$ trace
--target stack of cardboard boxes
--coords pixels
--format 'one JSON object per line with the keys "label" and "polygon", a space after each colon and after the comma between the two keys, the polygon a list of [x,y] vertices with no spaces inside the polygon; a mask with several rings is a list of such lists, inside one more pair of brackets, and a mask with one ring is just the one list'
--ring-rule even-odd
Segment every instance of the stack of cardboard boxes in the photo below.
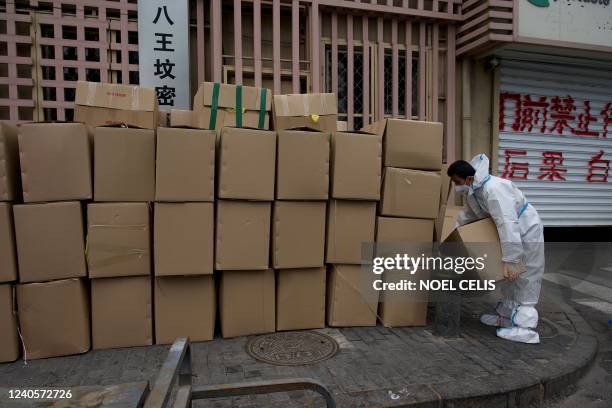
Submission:
{"label": "stack of cardboard boxes", "polygon": [[[75,118],[94,128],[94,202],[89,204],[87,210],[88,230],[87,255],[91,288],[93,349],[148,345],[153,343],[153,321],[151,279],[151,224],[150,203],[155,199],[155,129],[157,125],[157,107],[155,94],[152,89],[118,85],[86,83],[77,87]],[[79,105],[80,101],[85,101],[88,105]]]}
{"label": "stack of cardboard boxes", "polygon": [[215,254],[215,269],[220,271],[219,303],[222,336],[229,337],[275,331],[275,275],[269,264],[271,208],[274,195],[276,152],[276,133],[272,131],[230,127],[224,127],[220,133],[218,160],[218,173]]}
{"label": "stack of cardboard boxes", "polygon": [[91,151],[90,138],[85,125],[78,123],[29,123],[20,126],[18,138],[23,199],[24,203],[13,206],[20,283],[17,287],[17,300],[21,332],[23,337],[24,357],[39,358],[86,352],[90,347],[89,299],[85,279],[87,275],[82,200],[89,200],[92,196]]}
{"label": "stack of cardboard boxes", "polygon": [[13,312],[14,306],[14,283],[17,279],[17,262],[14,239],[13,208],[11,202],[20,200],[21,190],[19,183],[19,158],[17,134],[17,129],[5,123],[0,123],[0,334],[0,363],[14,361],[19,357],[19,347],[16,316]]}
{"label": "stack of cardboard boxes", "polygon": [[376,211],[377,202],[380,198],[381,172],[382,140],[380,135],[363,132],[346,133],[338,131],[332,139],[331,184],[331,199],[328,208],[328,215],[326,261],[330,266],[327,296],[327,321],[329,326],[375,326],[377,319],[378,292],[371,285],[372,273],[362,268],[362,264],[369,264],[368,255],[363,253],[362,243],[374,242]]}
{"label": "stack of cardboard boxes", "polygon": [[193,341],[211,340],[214,335],[216,312],[215,288],[213,276],[214,237],[215,131],[176,127],[158,128],[157,141],[156,180],[154,216],[154,272],[155,336],[157,344],[169,344],[179,337],[188,337]]}
{"label": "stack of cardboard boxes", "polygon": [[[78,82],[75,111],[77,123],[42,123],[21,125],[17,152],[16,130],[3,124],[0,130],[0,201],[19,201],[19,153],[24,204],[0,203],[0,320],[2,331],[0,362],[18,358],[17,328],[11,283],[19,277],[17,299],[23,342],[29,359],[84,352],[90,348],[90,313],[94,349],[168,343],[184,335],[197,342],[214,338],[218,294],[220,325],[223,338],[285,330],[323,328],[326,322],[331,326],[376,326],[379,294],[372,286],[371,247],[361,245],[372,241],[432,243],[434,221],[440,210],[441,124],[393,120],[374,124],[363,132],[337,132],[337,108],[334,94],[282,95],[273,97],[268,89],[209,83],[200,85],[192,111],[173,110],[169,116],[171,127],[160,127],[154,90],[146,88]],[[422,303],[382,302],[381,319],[391,325],[424,324]],[[84,233],[83,201],[87,202],[87,239]],[[387,281],[399,278],[390,270],[384,275]],[[87,271],[90,279],[91,299],[88,292]]]}
{"label": "stack of cardboard boxes", "polygon": [[276,330],[288,330],[321,328],[325,326],[325,304],[326,278],[325,259],[326,209],[329,195],[330,147],[331,136],[336,131],[337,111],[335,94],[293,94],[289,95],[275,95],[273,107],[274,117],[273,123],[277,133],[276,199],[273,210],[272,241],[272,263],[277,272],[276,305]]}
{"label": "stack of cardboard boxes", "polygon": [[[405,248],[410,256],[427,255],[431,253],[434,231],[434,220],[438,217],[441,190],[440,171],[442,167],[442,124],[438,123],[393,119],[389,119],[372,124],[368,129],[383,136],[383,181],[382,194],[377,221],[376,241],[381,249],[384,243],[406,244]],[[408,291],[385,291],[380,306],[380,318],[385,325],[394,326],[424,325],[426,321],[427,307],[427,293]],[[397,282],[410,277],[405,271],[386,270],[383,277],[385,282]],[[422,270],[411,276],[413,280],[427,279],[427,270]],[[395,255],[397,248],[392,248],[391,255]],[[378,256],[390,255],[379,251]]]}
{"label": "stack of cardboard boxes", "polygon": [[325,286],[326,276],[324,254],[325,244],[326,205],[328,200],[330,143],[331,132],[320,132],[306,129],[300,130],[282,130],[278,132],[276,199],[274,203],[272,233],[272,257],[273,267],[278,271],[277,282],[277,330],[320,328],[325,326]]}

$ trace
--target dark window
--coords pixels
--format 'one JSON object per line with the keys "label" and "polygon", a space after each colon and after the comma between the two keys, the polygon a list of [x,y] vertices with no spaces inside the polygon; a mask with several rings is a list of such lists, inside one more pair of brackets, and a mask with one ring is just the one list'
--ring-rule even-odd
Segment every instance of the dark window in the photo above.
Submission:
{"label": "dark window", "polygon": [[64,100],[67,102],[73,102],[75,99],[75,88],[64,88]]}
{"label": "dark window", "polygon": [[43,59],[55,59],[55,47],[52,45],[41,45],[41,55]]}
{"label": "dark window", "polygon": [[57,99],[56,87],[43,87],[42,91],[43,95],[43,100],[48,101],[56,101]]}
{"label": "dark window", "polygon": [[129,84],[136,85],[140,84],[139,83],[139,72],[137,71],[129,71]]}
{"label": "dark window", "polygon": [[63,49],[63,59],[66,60],[76,60],[78,59],[77,48],[75,47],[68,47],[64,46]]}
{"label": "dark window", "polygon": [[86,69],[86,80],[92,82],[100,82],[100,70],[98,69],[88,69],[90,68]]}
{"label": "dark window", "polygon": [[64,81],[77,81],[78,79],[78,75],[77,68],[71,67],[64,67],[63,70],[63,75]]}
{"label": "dark window", "polygon": [[76,40],[77,38],[77,28],[74,26],[62,26],[62,38],[65,39],[72,40]]}
{"label": "dark window", "polygon": [[85,51],[85,59],[86,61],[99,62],[100,60],[100,50],[96,48],[86,48]]}
{"label": "dark window", "polygon": [[84,33],[85,35],[85,40],[88,41],[100,41],[99,30],[97,27],[85,27]]}

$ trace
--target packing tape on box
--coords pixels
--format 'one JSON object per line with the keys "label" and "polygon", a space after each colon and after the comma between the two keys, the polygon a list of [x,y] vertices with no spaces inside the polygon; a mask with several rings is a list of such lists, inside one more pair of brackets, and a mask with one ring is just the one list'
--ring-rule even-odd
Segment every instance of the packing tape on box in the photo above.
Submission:
{"label": "packing tape on box", "polygon": [[213,85],[213,92],[211,98],[211,108],[209,125],[208,129],[213,131],[216,127],[218,104],[220,85],[217,81]]}
{"label": "packing tape on box", "polygon": [[[86,261],[89,267],[103,267],[112,265],[130,260],[135,256],[139,258],[149,253],[148,249],[136,248],[111,244],[97,244],[92,246],[89,240],[89,233],[86,238],[85,251],[85,255]],[[91,229],[96,228],[100,228],[132,230],[141,230],[146,231],[148,225],[144,224],[124,224],[120,225],[112,224],[93,224],[88,227]],[[90,256],[92,252],[109,254],[110,255],[96,262],[92,262]]]}
{"label": "packing tape on box", "polygon": [[92,106],[94,104],[95,98],[95,91],[97,83],[90,82],[86,82],[87,86],[87,90],[86,103],[88,106]]}
{"label": "packing tape on box", "polygon": [[[93,248],[89,245],[87,250],[86,259],[89,267],[105,267],[128,261],[135,257],[140,258],[148,254],[148,250],[139,248],[123,247],[115,245],[103,245],[97,244]],[[109,256],[94,262],[92,262],[90,256],[92,252],[109,254]]]}
{"label": "packing tape on box", "polygon": [[264,129],[266,111],[267,93],[267,89],[265,88],[261,88],[260,93],[260,104],[259,115],[258,128],[260,129]]}
{"label": "packing tape on box", "polygon": [[236,112],[236,127],[241,128],[242,128],[242,116],[243,112],[242,103],[242,85],[237,85],[236,88],[236,97],[235,95],[236,104],[235,108]]}
{"label": "packing tape on box", "polygon": [[[132,90],[132,96],[131,109],[134,110],[138,110],[140,106],[140,103],[139,98],[140,92],[139,87],[133,85]],[[155,98],[157,98],[157,94],[155,94]]]}

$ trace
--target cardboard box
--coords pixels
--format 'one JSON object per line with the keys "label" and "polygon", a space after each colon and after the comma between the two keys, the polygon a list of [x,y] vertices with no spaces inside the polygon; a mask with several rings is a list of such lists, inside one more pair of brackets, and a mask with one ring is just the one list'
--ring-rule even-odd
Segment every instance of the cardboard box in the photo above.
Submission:
{"label": "cardboard box", "polygon": [[[386,327],[415,326],[425,326],[427,321],[428,294],[427,291],[409,291],[389,290],[387,291],[381,291],[381,301],[379,305],[379,314],[382,324]],[[428,279],[429,275],[428,271],[417,271],[415,275],[410,274],[405,271],[388,270],[383,273],[383,282],[392,283],[399,283],[405,280],[417,282],[423,279]]]}
{"label": "cardboard box", "polygon": [[326,269],[323,267],[310,269],[295,269],[279,270],[277,275],[276,298],[276,330],[295,330],[325,328]]}
{"label": "cardboard box", "polygon": [[328,207],[327,216],[327,235],[326,258],[326,263],[349,264],[361,264],[364,260],[364,256],[362,248],[362,243],[369,243],[374,241],[376,214],[376,202],[364,201],[331,200]]}
{"label": "cardboard box", "polygon": [[95,201],[153,201],[155,197],[155,135],[153,130],[116,127],[97,127],[94,132],[94,191]]}
{"label": "cardboard box", "polygon": [[74,113],[75,121],[82,122],[92,127],[122,124],[148,129],[156,129],[158,122],[158,109],[155,89],[136,86],[78,81],[76,89],[75,109]]}
{"label": "cardboard box", "polygon": [[88,208],[88,245],[87,258],[90,278],[151,275],[150,247],[150,221],[149,206],[145,203],[89,203]]}
{"label": "cardboard box", "polygon": [[363,128],[363,130],[384,135],[384,166],[425,170],[440,170],[442,165],[443,137],[443,123],[395,119],[385,119],[384,121],[376,122]]}
{"label": "cardboard box", "polygon": [[83,277],[87,276],[85,257],[85,243],[82,208],[80,202],[60,202],[59,203],[13,205],[16,243],[19,269],[19,278],[21,283],[50,281],[58,279]]}
{"label": "cardboard box", "polygon": [[278,139],[276,194],[276,199],[297,200],[324,200],[328,199],[329,181],[330,147],[330,133],[317,132],[306,130],[284,130],[278,132]]}
{"label": "cardboard box", "polygon": [[337,121],[336,130],[338,131],[347,132],[348,130],[348,122],[346,121]]}
{"label": "cardboard box", "polygon": [[154,219],[154,244],[155,276],[192,275],[213,274],[214,220],[214,208],[213,203],[156,203]]}
{"label": "cardboard box", "polygon": [[19,160],[19,152],[17,128],[4,121],[0,121],[0,201],[19,201],[21,197],[20,167]]}
{"label": "cardboard box", "polygon": [[483,257],[485,252],[487,255],[484,260],[485,268],[478,272],[478,278],[485,280],[491,280],[498,281],[504,279],[501,245],[496,225],[491,218],[487,218],[463,225],[453,230],[449,235],[444,242],[448,242],[457,244],[461,244],[468,256],[473,257]]}
{"label": "cardboard box", "polygon": [[216,304],[215,287],[213,276],[187,276],[183,277],[155,277],[155,334],[156,344],[172,344],[178,337],[188,337],[191,342],[212,340],[214,335],[216,312]]}
{"label": "cardboard box", "polygon": [[3,333],[0,337],[0,363],[16,361],[19,357],[20,351],[17,327],[17,320],[14,311],[13,285],[9,284],[2,284],[0,287],[0,333]]}
{"label": "cardboard box", "polygon": [[275,169],[276,161],[276,132],[268,131],[227,127],[222,129],[220,139],[219,166],[219,185],[218,198],[272,201],[274,197]]}
{"label": "cardboard box", "polygon": [[189,127],[193,126],[193,112],[190,110],[175,109],[171,109],[169,114],[170,124],[171,127]]}
{"label": "cardboard box", "polygon": [[275,328],[275,272],[270,269],[254,271],[222,271],[219,292],[219,301],[221,328],[222,336],[225,338],[274,332]]}
{"label": "cardboard box", "polygon": [[331,197],[338,199],[349,199],[380,200],[382,140],[380,136],[366,133],[348,133],[338,132],[332,137],[331,186]]}
{"label": "cardboard box", "polygon": [[155,197],[156,201],[214,201],[215,155],[215,144],[216,136],[214,131],[180,128],[159,128],[157,132],[157,141],[156,180]]}
{"label": "cardboard box", "polygon": [[17,298],[19,323],[28,360],[35,359],[84,353],[90,349],[90,315],[88,291],[83,279],[69,279],[43,283],[17,284]]}
{"label": "cardboard box", "polygon": [[17,268],[17,263],[13,217],[12,204],[0,202],[0,283],[14,281],[18,279]]}
{"label": "cardboard box", "polygon": [[336,327],[353,326],[375,326],[377,321],[377,311],[379,296],[379,292],[373,289],[372,283],[376,277],[372,272],[365,269],[360,265],[331,265],[328,273],[327,292],[327,325]]}
{"label": "cardboard box", "polygon": [[417,257],[423,254],[431,254],[433,248],[434,220],[405,218],[377,217],[376,248],[376,256],[380,257],[383,256],[394,257],[397,253],[401,254],[405,253],[411,256]]}
{"label": "cardboard box", "polygon": [[[243,127],[265,129],[269,129],[269,120],[272,101],[272,93],[269,89],[208,82],[202,82],[199,87],[193,102],[193,126],[205,129],[214,129],[218,130],[224,127]],[[239,98],[241,106],[238,106]]]}
{"label": "cardboard box", "polygon": [[415,170],[387,167],[384,170],[382,197],[380,205],[380,214],[387,216],[408,217],[415,218],[436,219],[438,214],[440,195],[440,175],[434,172],[428,172]]}
{"label": "cardboard box", "polygon": [[403,218],[381,217],[377,217],[377,221],[376,242],[397,243],[431,243],[433,238],[434,226],[434,221],[426,219],[413,219]]}
{"label": "cardboard box", "polygon": [[71,200],[84,200],[92,198],[92,169],[90,140],[85,126],[81,123],[28,123],[20,125],[19,132],[19,148],[23,196],[24,202],[37,202]]}
{"label": "cardboard box", "polygon": [[219,200],[217,204],[216,233],[215,262],[215,270],[261,270],[269,268],[270,229],[271,203],[265,202],[247,202]]}
{"label": "cardboard box", "polygon": [[324,263],[326,202],[286,201],[275,201],[273,213],[274,220],[272,230],[273,237],[272,260],[274,269],[301,268],[322,267]]}
{"label": "cardboard box", "polygon": [[169,126],[170,115],[170,111],[158,111],[158,119],[157,126],[160,127],[165,127]]}
{"label": "cardboard box", "polygon": [[436,227],[436,242],[444,242],[455,228],[455,224],[459,215],[464,207],[450,206],[447,207],[446,205],[441,208],[442,216],[436,220],[435,229]]}
{"label": "cardboard box", "polygon": [[111,348],[153,345],[151,280],[150,276],[139,276],[137,277],[129,277],[97,279],[91,281],[92,316],[92,338],[94,350]]}
{"label": "cardboard box", "polygon": [[273,110],[274,118],[273,122],[275,130],[280,130],[306,127],[330,133],[335,133],[337,126],[337,99],[335,94],[331,93],[315,93],[311,94],[300,94],[274,95],[274,101]]}

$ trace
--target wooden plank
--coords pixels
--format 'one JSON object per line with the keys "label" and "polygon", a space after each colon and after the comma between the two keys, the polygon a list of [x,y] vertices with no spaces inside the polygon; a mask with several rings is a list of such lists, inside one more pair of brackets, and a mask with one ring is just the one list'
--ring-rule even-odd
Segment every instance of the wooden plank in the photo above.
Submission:
{"label": "wooden plank", "polygon": [[320,53],[320,45],[319,0],[312,0],[310,11],[311,13],[310,17],[311,27],[311,67],[312,93],[318,93],[320,88],[320,68],[319,64],[320,58],[319,51]]}
{"label": "wooden plank", "polygon": [[370,83],[369,56],[370,49],[369,44],[369,16],[362,16],[362,31],[363,53],[363,59],[362,57],[363,65],[363,120],[362,122],[364,126],[370,123],[369,112],[369,94],[370,90],[369,83]]}
{"label": "wooden plank", "polygon": [[242,7],[241,0],[234,0],[234,46],[235,84],[242,84],[243,80],[242,79],[242,15],[241,17]]}
{"label": "wooden plank", "polygon": [[406,21],[405,38],[406,58],[405,71],[406,69],[405,76],[406,79],[405,84],[405,112],[407,120],[412,118],[412,51],[412,24],[410,21]]}
{"label": "wooden plank", "polygon": [[426,120],[426,25],[424,22],[420,22],[419,25],[419,70],[418,68],[419,86],[418,92],[419,96],[418,100],[419,102],[418,108],[419,114],[419,120]]}
{"label": "wooden plank", "polygon": [[254,64],[255,86],[260,88],[262,85],[262,74],[261,39],[261,0],[254,0],[253,6],[254,8],[253,16],[254,32]]}
{"label": "wooden plank", "polygon": [[299,35],[299,0],[293,0],[292,3],[292,83],[293,93],[300,93],[300,75],[299,73],[300,69],[299,54],[300,50]]}
{"label": "wooden plank", "polygon": [[273,90],[274,94],[281,94],[281,72],[280,49],[280,0],[273,0],[273,86]]}
{"label": "wooden plank", "polygon": [[332,92],[338,95],[338,17],[336,12],[334,11],[331,16],[331,66]]}
{"label": "wooden plank", "polygon": [[439,27],[437,23],[434,23],[432,29],[432,98],[432,120],[437,122],[438,120],[439,104],[438,106],[439,86]]}
{"label": "wooden plank", "polygon": [[379,16],[377,19],[377,48],[378,46],[377,71],[378,78],[377,85],[377,103],[378,107],[377,118],[379,120],[383,120],[385,112],[384,101],[384,50],[383,25],[384,21],[382,17]]}
{"label": "wooden plank", "polygon": [[399,96],[399,73],[398,69],[399,61],[399,48],[397,40],[398,32],[398,23],[397,18],[393,18],[392,23],[392,116],[396,118],[399,114],[398,100]]}
{"label": "wooden plank", "polygon": [[354,63],[353,26],[353,14],[347,14],[347,124],[348,130],[354,130],[354,105],[353,101],[354,95]]}

